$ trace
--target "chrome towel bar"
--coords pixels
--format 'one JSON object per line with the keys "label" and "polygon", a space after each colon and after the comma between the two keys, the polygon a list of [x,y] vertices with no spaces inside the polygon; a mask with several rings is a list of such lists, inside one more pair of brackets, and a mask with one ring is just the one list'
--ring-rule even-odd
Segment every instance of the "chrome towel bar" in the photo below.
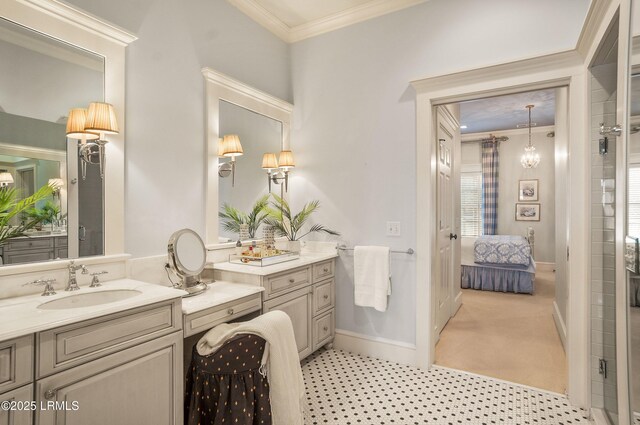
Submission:
{"label": "chrome towel bar", "polygon": [[[394,250],[390,250],[391,253],[398,253],[412,255],[415,253],[414,249],[410,248],[404,251]],[[352,251],[355,249],[346,247],[346,245],[339,245],[338,247],[337,245],[337,249],[344,251]]]}

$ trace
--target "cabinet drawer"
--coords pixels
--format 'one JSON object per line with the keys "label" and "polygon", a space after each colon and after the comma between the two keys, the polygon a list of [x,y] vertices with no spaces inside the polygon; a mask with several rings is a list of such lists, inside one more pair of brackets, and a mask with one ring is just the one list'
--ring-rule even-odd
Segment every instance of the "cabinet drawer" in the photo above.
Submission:
{"label": "cabinet drawer", "polygon": [[[32,411],[28,409],[16,410],[10,410],[0,409],[0,425],[32,425]],[[18,402],[33,403],[33,384],[24,386],[0,395],[0,402]]]}
{"label": "cabinet drawer", "polygon": [[58,248],[66,248],[68,245],[68,238],[66,237],[56,237],[55,240],[55,247]]}
{"label": "cabinet drawer", "polygon": [[321,312],[326,310],[335,306],[335,284],[334,279],[330,279],[330,280],[314,285],[313,292],[313,314],[314,316]]}
{"label": "cabinet drawer", "polygon": [[327,314],[318,317],[314,319],[313,332],[313,341],[314,351],[323,345],[333,340],[334,335],[335,323],[334,310],[330,310]]}
{"label": "cabinet drawer", "polygon": [[184,337],[190,336],[200,332],[208,330],[217,325],[223,323],[228,322],[234,319],[259,310],[261,309],[261,294],[258,293],[253,295],[246,297],[208,309],[184,316]]}
{"label": "cabinet drawer", "polygon": [[38,349],[37,377],[43,377],[104,356],[181,329],[182,323],[181,305],[179,299],[126,311],[38,333]]}
{"label": "cabinet drawer", "polygon": [[53,249],[47,250],[48,249],[43,250],[39,249],[30,251],[29,250],[23,251],[5,250],[3,256],[5,264],[13,264],[24,263],[41,262],[50,260],[54,258],[54,253]]}
{"label": "cabinet drawer", "polygon": [[265,284],[265,299],[269,299],[284,293],[288,292],[288,291],[311,283],[311,267],[306,267],[267,277]]}
{"label": "cabinet drawer", "polygon": [[334,259],[326,261],[313,265],[313,282],[315,283],[327,278],[334,276]]}
{"label": "cabinet drawer", "polygon": [[11,390],[31,382],[33,379],[33,335],[28,335],[23,337],[17,338],[11,340],[0,342],[0,393]]}
{"label": "cabinet drawer", "polygon": [[47,237],[42,238],[34,238],[16,239],[10,240],[7,244],[7,250],[40,249],[53,248],[53,238]]}

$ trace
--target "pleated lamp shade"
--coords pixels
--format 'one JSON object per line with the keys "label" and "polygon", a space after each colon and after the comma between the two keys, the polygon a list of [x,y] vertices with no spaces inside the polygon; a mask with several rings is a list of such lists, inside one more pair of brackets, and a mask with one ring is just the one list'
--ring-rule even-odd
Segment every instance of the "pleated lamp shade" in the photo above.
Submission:
{"label": "pleated lamp shade", "polygon": [[64,185],[64,183],[62,179],[60,178],[53,178],[48,180],[48,185],[52,187],[56,190],[57,190],[63,187]]}
{"label": "pleated lamp shade", "polygon": [[98,134],[89,132],[85,130],[87,115],[87,109],[81,108],[74,108],[69,111],[66,127],[66,136],[71,139],[83,140],[95,140],[99,138]]}
{"label": "pleated lamp shade", "polygon": [[277,159],[275,154],[271,153],[265,153],[263,156],[262,164],[262,168],[265,169],[273,169],[278,168],[278,164]]}
{"label": "pleated lamp shade", "polygon": [[225,135],[223,139],[223,156],[228,157],[232,157],[239,156],[243,155],[243,149],[238,135],[234,134],[230,135]]}
{"label": "pleated lamp shade", "polygon": [[0,171],[0,187],[9,185],[10,184],[14,183],[14,180],[10,172],[4,171]]}
{"label": "pleated lamp shade", "polygon": [[97,102],[90,103],[87,115],[86,130],[108,134],[118,134],[119,132],[115,111],[112,105],[108,103]]}
{"label": "pleated lamp shade", "polygon": [[292,152],[291,150],[284,150],[280,152],[279,157],[279,166],[282,168],[293,168],[295,167],[295,163]]}

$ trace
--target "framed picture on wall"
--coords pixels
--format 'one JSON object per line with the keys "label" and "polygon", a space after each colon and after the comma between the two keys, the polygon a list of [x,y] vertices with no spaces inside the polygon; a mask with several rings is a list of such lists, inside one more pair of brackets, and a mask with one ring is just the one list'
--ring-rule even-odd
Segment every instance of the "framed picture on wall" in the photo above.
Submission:
{"label": "framed picture on wall", "polygon": [[518,190],[519,196],[518,200],[522,202],[534,201],[538,201],[539,199],[538,189],[539,185],[538,180],[519,180],[519,186]]}
{"label": "framed picture on wall", "polygon": [[540,221],[540,203],[530,204],[523,204],[517,203],[516,206],[516,218],[515,216],[516,221]]}

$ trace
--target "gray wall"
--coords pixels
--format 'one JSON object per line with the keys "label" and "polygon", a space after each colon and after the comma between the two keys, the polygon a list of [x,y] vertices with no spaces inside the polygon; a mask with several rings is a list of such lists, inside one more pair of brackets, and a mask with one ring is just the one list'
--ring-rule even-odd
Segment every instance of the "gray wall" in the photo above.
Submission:
{"label": "gray wall", "polygon": [[200,69],[207,66],[285,100],[291,101],[289,46],[223,0],[111,0],[70,0],[75,5],[136,33],[139,38],[127,48],[126,89],[126,251],[138,257],[165,253],[167,240],[175,230],[188,227],[204,236],[205,220],[204,190],[205,172],[205,120],[204,81]]}
{"label": "gray wall", "polygon": [[[430,2],[297,43],[292,48],[294,103],[294,129],[291,142],[300,164],[294,172],[292,202],[298,205],[310,199],[319,199],[324,204],[316,220],[342,232],[346,243],[387,245],[397,249],[415,248],[416,205],[415,164],[415,94],[409,83],[414,79],[574,48],[588,7],[588,1],[556,2],[552,1],[528,2],[451,0]],[[386,313],[353,306],[353,258],[344,254],[337,265],[337,327],[358,333],[411,343],[415,342],[415,258],[396,254],[392,258],[393,290]],[[385,221],[401,221],[401,237],[385,237]],[[545,22],[545,31],[540,31],[539,22]]]}
{"label": "gray wall", "polygon": [[[546,133],[550,130],[544,130],[532,133],[532,142],[541,158],[540,164],[534,169],[524,169],[520,163],[520,159],[528,142],[528,134],[508,134],[509,140],[500,144],[499,151],[499,186],[498,209],[498,226],[497,233],[501,235],[526,235],[528,226],[533,227],[535,232],[535,260],[541,262],[555,263],[555,185],[554,148],[553,139],[547,138]],[[532,180],[539,179],[539,202],[541,206],[540,222],[515,221],[515,205],[518,201],[518,186],[519,180]],[[462,143],[462,164],[481,164],[480,143]],[[485,135],[464,135],[471,139],[479,138]],[[499,137],[506,134],[495,132],[493,134]]]}

